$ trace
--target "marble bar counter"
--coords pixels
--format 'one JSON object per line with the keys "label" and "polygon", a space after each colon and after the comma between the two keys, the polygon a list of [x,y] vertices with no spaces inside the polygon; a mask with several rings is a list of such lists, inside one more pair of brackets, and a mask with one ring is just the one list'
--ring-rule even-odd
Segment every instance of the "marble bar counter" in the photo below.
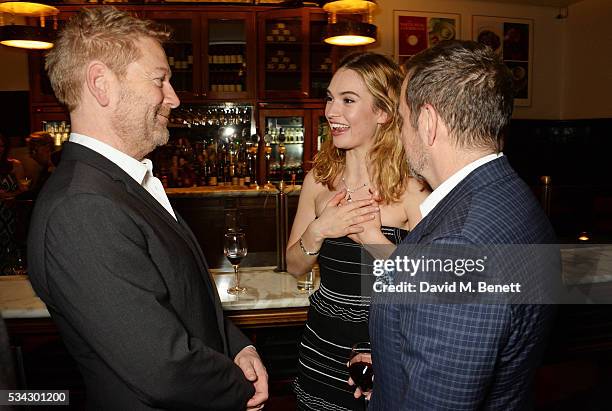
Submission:
{"label": "marble bar counter", "polygon": [[[275,272],[273,267],[241,268],[241,285],[248,287],[246,293],[235,296],[227,293],[227,288],[233,284],[234,278],[233,272],[217,270],[211,270],[226,315],[238,325],[249,327],[304,324],[309,303],[309,292],[298,291],[296,278],[285,272]],[[37,297],[32,288],[27,276],[5,276],[0,278],[0,311],[4,319],[23,319],[50,318],[49,313],[44,303]],[[319,285],[319,280],[318,276],[315,280],[315,289]]]}
{"label": "marble bar counter", "polygon": [[[278,189],[273,186],[246,187],[238,186],[199,186],[197,187],[175,188],[166,188],[166,192],[169,198],[182,198],[205,197],[247,197],[270,196],[278,194]],[[301,187],[300,185],[287,185],[284,192],[290,195],[295,195],[299,194]]]}

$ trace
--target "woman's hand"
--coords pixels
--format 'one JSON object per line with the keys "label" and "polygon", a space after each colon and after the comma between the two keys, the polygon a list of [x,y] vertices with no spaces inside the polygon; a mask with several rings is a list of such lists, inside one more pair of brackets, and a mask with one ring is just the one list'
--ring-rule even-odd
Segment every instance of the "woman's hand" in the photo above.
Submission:
{"label": "woman's hand", "polygon": [[364,231],[363,224],[373,221],[377,219],[380,221],[379,211],[380,211],[378,204],[372,196],[366,199],[349,202],[343,202],[346,195],[346,190],[342,190],[333,196],[328,202],[319,217],[310,224],[309,228],[312,232],[313,237],[320,243],[326,238],[336,238],[359,233]]}
{"label": "woman's hand", "polygon": [[[363,231],[348,236],[354,241],[361,244],[386,244],[388,241],[381,231],[381,225],[382,227],[380,212],[378,212],[374,219],[369,220],[361,224]],[[377,191],[373,193],[370,190],[370,197],[375,201],[377,205],[382,201]]]}

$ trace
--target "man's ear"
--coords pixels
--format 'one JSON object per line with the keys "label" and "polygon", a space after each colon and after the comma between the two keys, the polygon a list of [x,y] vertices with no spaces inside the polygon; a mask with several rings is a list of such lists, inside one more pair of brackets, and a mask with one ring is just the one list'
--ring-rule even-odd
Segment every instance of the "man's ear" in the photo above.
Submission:
{"label": "man's ear", "polygon": [[87,88],[89,92],[96,100],[100,106],[105,107],[110,103],[110,89],[112,78],[112,73],[108,67],[104,63],[97,61],[93,61],[87,66],[86,73],[86,78]]}
{"label": "man's ear", "polygon": [[424,139],[424,143],[429,146],[433,145],[437,137],[438,128],[439,124],[439,116],[437,112],[434,107],[430,104],[425,104],[421,109],[421,122],[423,133]]}

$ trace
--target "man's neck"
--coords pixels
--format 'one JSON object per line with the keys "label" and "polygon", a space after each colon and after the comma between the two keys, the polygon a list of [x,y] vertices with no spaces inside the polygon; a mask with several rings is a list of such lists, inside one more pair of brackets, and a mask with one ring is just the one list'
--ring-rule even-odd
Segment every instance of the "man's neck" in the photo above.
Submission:
{"label": "man's neck", "polygon": [[434,190],[449,178],[465,167],[469,164],[485,156],[496,153],[494,150],[458,150],[454,148],[438,155],[438,159],[431,157],[431,170],[428,176],[425,177],[427,181]]}
{"label": "man's neck", "polygon": [[140,156],[140,153],[133,153],[116,134],[108,124],[108,122],[102,121],[88,121],[88,118],[96,119],[95,116],[76,115],[72,112],[71,117],[71,128],[73,132],[93,138],[106,144],[140,161],[145,156]]}

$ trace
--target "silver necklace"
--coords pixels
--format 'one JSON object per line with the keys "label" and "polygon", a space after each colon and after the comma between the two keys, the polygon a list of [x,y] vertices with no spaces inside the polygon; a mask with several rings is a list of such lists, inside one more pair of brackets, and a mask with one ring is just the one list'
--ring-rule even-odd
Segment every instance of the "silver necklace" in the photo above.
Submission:
{"label": "silver necklace", "polygon": [[347,191],[347,201],[350,202],[352,201],[352,194],[360,190],[368,185],[367,183],[363,183],[363,185],[361,185],[353,189],[350,189],[347,184],[344,177],[342,177],[341,180],[345,186]]}

